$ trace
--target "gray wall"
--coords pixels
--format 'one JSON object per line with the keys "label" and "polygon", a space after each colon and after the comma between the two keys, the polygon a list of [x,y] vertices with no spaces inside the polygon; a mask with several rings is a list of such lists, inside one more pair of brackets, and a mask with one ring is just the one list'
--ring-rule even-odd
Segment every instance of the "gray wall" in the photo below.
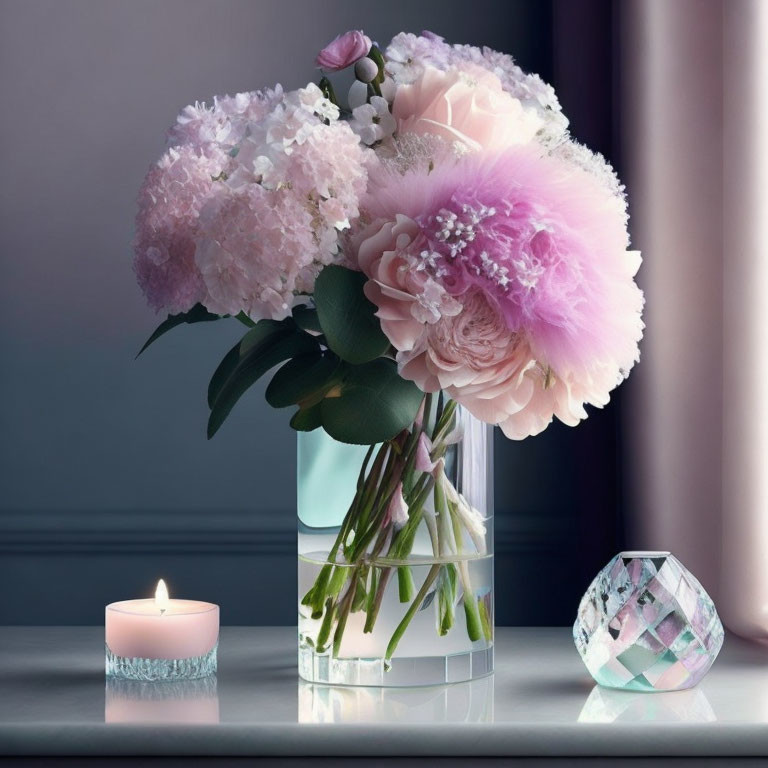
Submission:
{"label": "gray wall", "polygon": [[[368,0],[281,1],[191,0],[0,0],[0,152],[0,357],[0,623],[99,623],[104,602],[148,593],[161,574],[181,593],[222,603],[226,623],[288,623],[294,619],[295,443],[284,412],[273,411],[262,401],[260,387],[249,393],[213,442],[205,441],[205,388],[211,372],[240,331],[234,320],[178,329],[135,362],[135,352],[156,323],[132,277],[130,245],[136,194],[147,167],[161,153],[164,132],[185,103],[280,82],[294,88],[316,77],[312,62],[315,52],[342,29],[361,27],[384,43],[397,31],[433,28],[449,38],[513,51],[522,65],[552,78],[550,5],[539,0],[381,2]],[[610,480],[596,492],[606,510],[615,503],[614,413],[600,413],[581,438],[559,429],[523,445],[498,445],[499,573],[516,597],[499,603],[501,623],[567,621],[586,579],[611,553],[608,544],[574,586],[558,587],[573,558],[548,566],[583,527],[573,502],[583,490],[578,457],[586,449],[599,457],[593,470]],[[516,582],[541,582],[540,592],[518,591]]]}

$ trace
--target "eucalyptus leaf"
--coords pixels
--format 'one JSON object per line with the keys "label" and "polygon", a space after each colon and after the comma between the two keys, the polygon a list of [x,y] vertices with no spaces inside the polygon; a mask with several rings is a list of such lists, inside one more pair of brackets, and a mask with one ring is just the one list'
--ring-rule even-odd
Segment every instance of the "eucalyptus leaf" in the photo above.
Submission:
{"label": "eucalyptus leaf", "polygon": [[209,408],[212,407],[222,387],[236,367],[240,359],[240,341],[238,341],[228,352],[219,364],[211,378],[208,386],[207,399]]}
{"label": "eucalyptus leaf", "polygon": [[395,362],[384,357],[362,365],[351,366],[342,383],[338,397],[327,397],[320,403],[324,430],[333,438],[341,442],[356,444],[371,444],[383,442],[393,438],[412,423],[415,418],[424,395],[415,384],[400,377]]}
{"label": "eucalyptus leaf", "polygon": [[158,326],[139,351],[136,357],[140,356],[149,346],[166,333],[181,324],[193,324],[193,323],[214,321],[226,316],[218,315],[208,312],[202,304],[198,303],[191,308],[188,312],[170,315]]}
{"label": "eucalyptus leaf", "polygon": [[323,352],[318,351],[292,358],[276,372],[266,389],[265,396],[268,403],[275,408],[287,407],[311,398],[317,402],[322,396],[337,380],[336,374],[340,367],[340,359],[331,352]]}
{"label": "eucalyptus leaf", "polygon": [[270,340],[274,341],[277,335],[288,336],[295,328],[284,321],[279,322],[273,320],[265,319],[260,321],[237,342],[224,357],[214,373],[209,383],[207,399],[209,408],[211,408],[223,386],[238,364],[242,356],[254,347],[267,344]]}
{"label": "eucalyptus leaf", "polygon": [[322,425],[321,408],[319,403],[306,408],[302,408],[294,414],[290,421],[290,425],[294,430],[301,431],[312,431]]}
{"label": "eucalyptus leaf", "polygon": [[322,330],[316,309],[308,305],[299,305],[293,309],[293,318],[296,323],[301,329],[311,333],[321,334]]}
{"label": "eucalyptus leaf", "polygon": [[318,348],[317,342],[310,336],[296,329],[286,333],[271,333],[263,341],[246,346],[246,338],[258,330],[258,326],[248,333],[241,342],[240,353],[240,360],[220,387],[213,402],[209,418],[207,432],[209,440],[216,433],[242,395],[264,374],[278,364],[292,357],[309,353]]}
{"label": "eucalyptus leaf", "polygon": [[363,288],[367,280],[364,274],[336,265],[325,266],[317,277],[314,290],[314,298],[321,327],[329,348],[345,361],[357,365],[369,362],[381,356],[389,349],[390,343],[381,329],[379,319],[375,316],[376,306],[366,298]]}

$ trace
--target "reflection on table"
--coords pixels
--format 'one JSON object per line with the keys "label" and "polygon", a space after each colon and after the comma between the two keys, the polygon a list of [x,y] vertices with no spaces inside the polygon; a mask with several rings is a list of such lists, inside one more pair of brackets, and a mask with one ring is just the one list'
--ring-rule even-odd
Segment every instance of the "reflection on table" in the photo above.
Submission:
{"label": "reflection on table", "polygon": [[697,686],[688,690],[652,693],[623,691],[595,686],[586,701],[577,720],[583,723],[609,723],[613,722],[646,723],[650,722],[667,723],[679,722],[690,723],[714,722],[717,718],[703,690]]}
{"label": "reflection on table", "polygon": [[490,676],[469,682],[449,685],[415,688],[347,687],[318,685],[299,680],[298,695],[298,719],[300,723],[407,723],[411,724],[430,723],[491,723],[494,719],[494,677]]}
{"label": "reflection on table", "polygon": [[217,692],[217,679],[215,675],[197,680],[170,682],[147,682],[107,678],[105,693],[104,719],[106,723],[201,724],[219,724],[219,700]]}

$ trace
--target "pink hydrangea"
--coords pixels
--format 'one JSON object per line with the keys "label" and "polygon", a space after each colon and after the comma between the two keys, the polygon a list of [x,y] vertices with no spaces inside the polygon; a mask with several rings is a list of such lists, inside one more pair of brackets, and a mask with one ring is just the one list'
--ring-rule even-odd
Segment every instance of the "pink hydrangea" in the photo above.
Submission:
{"label": "pink hydrangea", "polygon": [[195,238],[200,210],[211,193],[214,183],[212,179],[220,173],[228,158],[222,155],[209,157],[199,149],[191,146],[181,146],[167,151],[158,163],[151,168],[139,193],[138,210],[136,225],[134,270],[139,284],[153,309],[175,313],[184,312],[205,298],[206,293],[202,278],[195,261]]}
{"label": "pink hydrangea", "polygon": [[319,125],[302,143],[294,147],[281,167],[279,180],[271,176],[270,187],[258,183],[222,184],[202,211],[196,258],[208,293],[205,303],[209,310],[218,314],[234,314],[242,310],[252,317],[281,319],[289,314],[297,293],[312,293],[316,276],[322,266],[339,260],[338,231],[348,226],[348,220],[357,216],[357,199],[365,190],[366,175],[363,164],[363,150],[347,124]]}
{"label": "pink hydrangea", "polygon": [[263,317],[282,318],[289,314],[296,294],[311,292],[316,274],[323,265],[341,260],[339,235],[358,214],[358,199],[365,191],[370,150],[363,147],[349,125],[338,120],[339,111],[315,85],[284,95],[279,89],[263,94],[243,94],[216,100],[211,110],[198,106],[186,110],[169,137],[178,143],[150,172],[141,193],[137,230],[135,270],[151,306],[174,313],[185,311],[198,302],[216,314],[237,314],[242,310],[255,319]]}
{"label": "pink hydrangea", "polygon": [[508,436],[517,439],[542,431],[554,416],[571,426],[586,416],[583,404],[606,405],[612,390],[626,375],[638,357],[643,298],[633,279],[640,262],[638,253],[629,250],[624,201],[597,178],[564,158],[543,156],[536,144],[512,147],[499,154],[476,154],[427,172],[415,171],[374,180],[365,208],[373,223],[359,238],[358,263],[370,279],[365,292],[377,306],[383,329],[396,348],[401,374],[429,392],[443,389],[483,421],[499,424]]}
{"label": "pink hydrangea", "polygon": [[167,139],[170,146],[189,144],[204,150],[210,147],[214,149],[231,148],[237,145],[244,137],[249,125],[261,121],[282,99],[284,94],[281,86],[277,85],[274,89],[239,93],[234,96],[227,95],[215,97],[211,106],[198,102],[184,108],[169,131]]}

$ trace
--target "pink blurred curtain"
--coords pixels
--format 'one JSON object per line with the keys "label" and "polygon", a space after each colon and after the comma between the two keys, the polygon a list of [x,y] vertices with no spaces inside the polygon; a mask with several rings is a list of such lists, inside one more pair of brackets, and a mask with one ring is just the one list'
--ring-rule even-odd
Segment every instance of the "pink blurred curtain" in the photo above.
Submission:
{"label": "pink blurred curtain", "polygon": [[628,386],[632,497],[636,503],[631,546],[673,550],[710,591],[728,628],[744,636],[768,641],[768,0],[629,0],[619,4],[621,147],[628,184],[634,242],[645,254],[640,278],[647,295],[646,330],[641,362]]}

